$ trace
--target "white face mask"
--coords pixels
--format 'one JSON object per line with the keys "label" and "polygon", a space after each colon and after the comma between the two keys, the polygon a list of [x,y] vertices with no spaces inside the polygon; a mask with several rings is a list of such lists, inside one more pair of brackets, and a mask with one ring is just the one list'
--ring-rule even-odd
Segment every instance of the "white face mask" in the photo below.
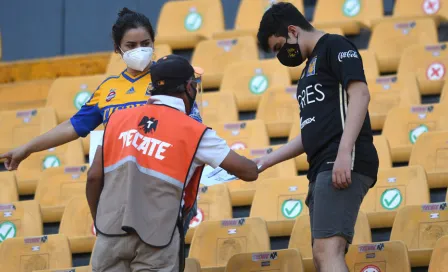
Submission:
{"label": "white face mask", "polygon": [[120,47],[120,49],[123,53],[123,59],[129,68],[139,71],[143,71],[149,64],[152,58],[153,52],[153,48],[151,47],[139,47],[134,49],[123,52]]}

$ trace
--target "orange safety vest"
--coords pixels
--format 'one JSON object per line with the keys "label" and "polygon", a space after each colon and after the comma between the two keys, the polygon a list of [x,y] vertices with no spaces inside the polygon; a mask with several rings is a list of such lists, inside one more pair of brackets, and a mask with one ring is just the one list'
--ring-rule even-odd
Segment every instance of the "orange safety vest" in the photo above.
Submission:
{"label": "orange safety vest", "polygon": [[104,185],[99,202],[95,224],[98,232],[108,235],[125,235],[130,231],[135,231],[145,243],[155,247],[164,247],[170,244],[176,225],[181,221],[180,210],[184,201],[182,214],[186,214],[192,207],[196,199],[203,166],[197,168],[191,179],[187,181],[188,175],[199,144],[208,127],[196,121],[180,111],[165,105],[147,105],[145,106],[118,111],[112,115],[106,128],[103,139],[103,151]]}

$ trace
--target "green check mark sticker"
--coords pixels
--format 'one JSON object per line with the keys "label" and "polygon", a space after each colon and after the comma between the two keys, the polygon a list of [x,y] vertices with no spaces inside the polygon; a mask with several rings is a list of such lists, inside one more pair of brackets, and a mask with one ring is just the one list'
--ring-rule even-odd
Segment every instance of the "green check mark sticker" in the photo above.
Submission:
{"label": "green check mark sticker", "polygon": [[359,14],[359,13],[361,9],[361,5],[360,0],[346,0],[343,5],[343,12],[345,16],[349,17],[353,17]]}
{"label": "green check mark sticker", "polygon": [[7,221],[0,224],[0,243],[7,239],[16,237],[16,233],[17,231],[16,226],[11,222]]}
{"label": "green check mark sticker", "polygon": [[45,169],[53,167],[58,167],[62,164],[61,163],[58,157],[54,155],[50,155],[46,157],[45,157],[42,163],[43,170],[44,169]]}
{"label": "green check mark sticker", "polygon": [[402,201],[402,197],[401,193],[399,189],[394,188],[392,189],[388,189],[383,192],[380,199],[381,204],[383,208],[389,210],[393,210],[399,207]]}
{"label": "green check mark sticker", "polygon": [[191,31],[192,32],[198,30],[202,25],[202,16],[197,12],[190,12],[186,17],[184,22],[184,26],[187,31]]}
{"label": "green check mark sticker", "polygon": [[301,200],[293,199],[288,199],[290,200],[285,200],[282,205],[281,210],[284,217],[288,219],[293,219],[300,215],[302,211],[303,207],[302,201]]}
{"label": "green check mark sticker", "polygon": [[268,89],[269,83],[268,78],[264,75],[256,75],[250,80],[249,84],[249,88],[252,93],[257,94],[261,94],[266,91],[267,87]]}
{"label": "green check mark sticker", "polygon": [[76,94],[74,100],[74,105],[77,110],[81,109],[81,108],[90,98],[92,94],[88,91],[81,91]]}

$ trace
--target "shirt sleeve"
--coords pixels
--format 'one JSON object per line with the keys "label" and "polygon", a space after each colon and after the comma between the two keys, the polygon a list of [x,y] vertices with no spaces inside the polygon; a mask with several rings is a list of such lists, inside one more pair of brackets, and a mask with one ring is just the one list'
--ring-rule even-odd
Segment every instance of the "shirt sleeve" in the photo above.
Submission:
{"label": "shirt sleeve", "polygon": [[348,84],[352,81],[359,81],[366,82],[366,80],[364,72],[362,59],[356,47],[349,41],[343,37],[338,37],[332,41],[329,46],[329,58],[330,68],[332,72],[333,72],[344,89],[347,89]]}
{"label": "shirt sleeve", "polygon": [[102,117],[100,109],[99,110],[98,103],[101,89],[97,89],[86,104],[82,106],[80,110],[74,115],[70,119],[71,123],[75,130],[79,137],[85,137],[102,123]]}
{"label": "shirt sleeve", "polygon": [[211,129],[207,129],[202,138],[196,153],[195,159],[196,159],[204,164],[207,164],[214,168],[218,167],[226,157],[230,151],[230,147],[228,146],[226,141],[218,136],[215,131]]}

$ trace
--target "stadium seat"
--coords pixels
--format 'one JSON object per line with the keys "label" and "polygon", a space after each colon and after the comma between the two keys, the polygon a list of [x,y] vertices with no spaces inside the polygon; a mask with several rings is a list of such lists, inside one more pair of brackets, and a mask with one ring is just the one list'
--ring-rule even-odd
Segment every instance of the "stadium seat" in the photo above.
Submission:
{"label": "stadium seat", "polygon": [[258,272],[265,271],[288,272],[304,272],[303,262],[299,251],[292,249],[282,249],[284,250],[279,250],[263,252],[247,253],[242,253],[234,255],[228,261],[225,272],[245,271]]}
{"label": "stadium seat", "polygon": [[[126,64],[123,60],[121,54],[115,53],[115,52],[110,55],[110,59],[106,70],[106,76],[118,75],[122,73],[127,68]],[[159,44],[157,43],[154,48],[153,59],[153,60],[157,60],[162,57],[172,54],[172,51],[169,45],[163,44]]]}
{"label": "stadium seat", "polygon": [[224,73],[220,90],[222,92],[229,92],[234,94],[236,99],[238,109],[241,111],[253,111],[257,109],[262,94],[270,88],[283,87],[288,87],[291,83],[288,67],[284,66],[276,59],[272,59],[268,60],[257,60],[236,62],[228,65]]}
{"label": "stadium seat", "polygon": [[16,181],[15,174],[12,172],[0,172],[0,203],[5,203],[14,202],[19,200],[18,195],[17,183]]}
{"label": "stadium seat", "polygon": [[409,165],[421,165],[426,171],[429,188],[444,188],[448,187],[448,131],[442,132],[430,132],[422,135],[413,147],[410,159]]}
{"label": "stadium seat", "polygon": [[87,178],[87,165],[69,165],[71,166],[49,168],[44,170],[40,178],[36,189],[35,198],[39,203],[41,207],[43,221],[46,223],[60,222],[66,206],[72,198],[79,196],[85,196],[85,190]]}
{"label": "stadium seat", "polygon": [[58,269],[40,270],[35,270],[32,272],[92,272],[92,267],[90,266],[79,266],[77,267],[70,268]]}
{"label": "stadium seat", "polygon": [[256,119],[264,120],[267,130],[269,137],[287,137],[291,130],[293,120],[295,119],[291,117],[299,114],[299,105],[296,97],[297,91],[297,86],[289,86],[287,87],[279,87],[274,89],[270,89],[262,95],[256,114]]}
{"label": "stadium seat", "polygon": [[50,107],[55,109],[59,124],[69,119],[88,101],[89,101],[92,95],[98,87],[106,78],[104,75],[94,75],[92,76],[68,77],[61,77],[55,80],[52,85],[48,94],[46,107]]}
{"label": "stadium seat", "polygon": [[442,19],[446,20],[448,13],[448,7],[440,0],[396,0],[393,13],[393,18],[402,18],[406,19],[421,18],[426,18],[430,16],[439,21]]}
{"label": "stadium seat", "polygon": [[34,194],[36,189],[37,184],[43,171],[49,168],[57,167],[67,165],[77,165],[84,164],[84,156],[82,150],[82,142],[78,139],[67,144],[36,153],[33,154],[25,160],[21,162],[17,171],[16,170],[16,175],[19,193],[21,195]]}
{"label": "stadium seat", "polygon": [[225,184],[217,184],[212,186],[206,187],[208,186],[201,187],[198,193],[197,204],[198,204],[197,215],[192,219],[190,223],[190,227],[186,235],[185,240],[186,244],[190,244],[196,229],[203,221],[213,220],[214,221],[228,219],[232,219],[232,207],[231,203],[229,190]]}
{"label": "stadium seat", "polygon": [[240,61],[245,61],[258,60],[258,47],[255,38],[250,36],[245,36],[234,39],[220,40],[205,40],[198,43],[194,50],[191,61],[192,65],[202,67],[205,72],[202,79],[203,88],[219,88],[225,69],[232,63]]}
{"label": "stadium seat", "polygon": [[[90,132],[87,136],[81,139],[82,141],[83,151],[84,155],[88,155],[90,151]],[[102,123],[101,125],[96,128],[95,130],[100,130],[104,131],[104,127]]]}
{"label": "stadium seat", "polygon": [[370,226],[373,228],[388,228],[392,227],[396,214],[401,208],[407,205],[421,205],[430,202],[429,191],[424,168],[418,165],[413,166],[383,169],[379,170],[377,182],[374,187],[369,190],[362,203],[361,210],[366,213],[369,219]]}
{"label": "stadium seat", "polygon": [[271,237],[290,236],[296,217],[304,215],[308,215],[308,207],[304,204],[307,196],[309,183],[307,178],[304,176],[297,177],[281,178],[273,178],[256,181],[256,189],[251,208],[250,217],[259,217],[266,220],[269,234]]}
{"label": "stadium seat", "polygon": [[238,122],[238,112],[235,99],[233,94],[229,93],[213,92],[207,92],[202,95],[202,104],[201,113],[203,120],[203,124],[212,124],[222,122]]}
{"label": "stadium seat", "polygon": [[404,242],[407,246],[412,267],[423,266],[428,266],[433,248],[440,237],[447,235],[448,223],[448,217],[447,202],[441,202],[439,203],[434,203],[417,206],[417,205],[401,207],[397,214],[392,229],[390,239],[391,241],[400,240]]}
{"label": "stadium seat", "polygon": [[45,235],[41,236],[9,239],[4,242],[0,248],[0,261],[3,271],[26,272],[31,272],[36,270],[53,269],[63,267],[72,267],[72,256],[70,251],[68,238],[63,235]]}
{"label": "stadium seat", "polygon": [[160,12],[159,19],[157,25],[157,39],[158,43],[170,45],[172,49],[187,49],[194,48],[199,41],[206,39],[211,39],[213,33],[224,30],[224,18],[222,5],[220,0],[210,0],[206,1],[200,0],[188,0],[186,1],[173,1],[165,2]]}
{"label": "stadium seat", "polygon": [[0,203],[0,246],[5,240],[16,237],[23,237],[39,235],[43,235],[43,227],[39,205],[37,201],[32,200],[28,201],[19,201],[7,203],[7,202]]}
{"label": "stadium seat", "polygon": [[51,80],[40,80],[20,82],[3,84],[0,84],[0,97],[2,98],[0,102],[0,111],[11,110],[20,110],[45,107],[46,101],[50,87],[54,80],[50,79]]}
{"label": "stadium seat", "polygon": [[[312,241],[310,223],[310,218],[307,214],[303,216],[300,216],[296,219],[289,242],[288,248],[298,249],[302,256],[304,264],[305,271],[315,271],[313,260],[312,248],[311,241]],[[367,217],[363,212],[359,212],[355,226],[355,235],[353,239],[353,244],[366,243],[370,243],[372,240],[371,236],[371,232],[369,224]]]}
{"label": "stadium seat", "polygon": [[402,55],[398,69],[398,79],[409,80],[416,78],[420,92],[423,95],[427,95],[440,94],[445,82],[445,76],[447,73],[446,68],[448,64],[448,56],[447,43],[441,43],[437,44],[432,44],[424,45],[418,44],[405,48]]}
{"label": "stadium seat", "polygon": [[438,272],[442,271],[448,267],[448,258],[446,258],[446,254],[448,250],[448,236],[445,235],[437,240],[433,251],[431,257],[428,272]]}
{"label": "stadium seat", "polygon": [[410,266],[408,254],[406,246],[402,241],[389,241],[379,243],[369,244],[351,245],[346,256],[346,262],[350,272],[378,272],[383,271],[406,272],[411,272],[411,266]]}
{"label": "stadium seat", "polygon": [[380,74],[377,61],[375,52],[372,50],[359,50],[359,52],[361,56],[363,62],[364,72],[367,79],[372,78],[377,78]]}
{"label": "stadium seat", "polygon": [[369,50],[373,50],[375,52],[380,72],[396,72],[404,49],[412,45],[419,44],[430,44],[437,43],[438,39],[436,25],[432,19],[419,19],[421,20],[409,21],[388,21],[388,20],[378,23],[373,30],[369,45]]}
{"label": "stadium seat", "polygon": [[370,0],[366,1],[358,0],[320,0],[316,2],[313,24],[317,27],[340,27],[345,34],[348,35],[358,34],[361,27],[371,27],[372,21],[380,19],[383,17],[383,1],[379,0]]}
{"label": "stadium seat", "polygon": [[193,258],[186,258],[185,261],[185,268],[184,272],[201,272],[201,267],[199,261]]}
{"label": "stadium seat", "polygon": [[440,105],[437,104],[433,105],[421,105],[409,107],[398,107],[391,109],[388,113],[383,129],[382,134],[387,137],[390,147],[393,162],[405,162],[409,161],[412,148],[420,135],[429,131],[440,131],[448,128],[448,109]]}
{"label": "stadium seat", "polygon": [[418,89],[417,82],[413,77],[405,80],[394,75],[395,76],[384,76],[375,78],[367,79],[367,83],[370,91],[371,99],[369,105],[369,112],[371,124],[373,130],[380,130],[383,128],[386,117],[390,109],[399,106],[407,106],[419,104],[421,103],[420,94]]}
{"label": "stadium seat", "polygon": [[242,253],[264,251],[270,250],[270,242],[266,224],[264,220],[260,218],[236,218],[234,219],[219,221],[206,221],[199,225],[195,232],[190,248],[189,257],[196,258],[200,263],[203,271],[208,268],[215,272],[219,268],[224,269],[229,259],[235,254]]}
{"label": "stadium seat", "polygon": [[263,121],[259,120],[251,120],[249,121],[241,121],[233,123],[224,123],[208,124],[211,128],[215,130],[219,136],[226,140],[228,145],[234,150],[240,150],[248,148],[254,148],[262,146],[269,146],[269,140],[265,125]]}

